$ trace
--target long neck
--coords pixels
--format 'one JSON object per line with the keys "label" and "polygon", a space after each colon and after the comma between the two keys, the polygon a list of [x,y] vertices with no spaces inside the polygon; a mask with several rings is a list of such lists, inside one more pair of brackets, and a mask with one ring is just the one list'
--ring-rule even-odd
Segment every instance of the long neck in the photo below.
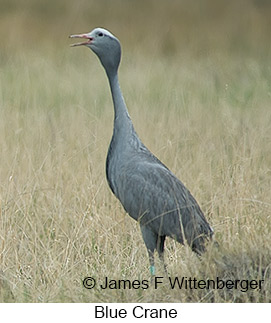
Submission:
{"label": "long neck", "polygon": [[126,138],[124,136],[130,134],[133,130],[133,126],[122,94],[119,83],[118,78],[118,74],[116,73],[110,73],[112,74],[107,74],[108,76],[110,86],[111,90],[114,108],[114,134],[116,134],[120,132],[123,134],[122,138]]}

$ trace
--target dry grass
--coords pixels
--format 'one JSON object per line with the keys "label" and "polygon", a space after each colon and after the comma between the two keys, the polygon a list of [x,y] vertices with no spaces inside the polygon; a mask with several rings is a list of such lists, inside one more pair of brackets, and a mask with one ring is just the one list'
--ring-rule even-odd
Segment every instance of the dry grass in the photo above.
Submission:
{"label": "dry grass", "polygon": [[[271,158],[271,111],[270,106],[271,84],[269,28],[270,6],[265,1],[223,1],[203,1],[199,7],[187,1],[156,2],[150,0],[143,11],[141,1],[118,2],[101,1],[97,3],[90,1],[47,1],[46,6],[30,0],[21,7],[20,1],[2,1],[0,35],[7,40],[1,43],[0,114],[0,300],[6,302],[121,302],[136,301],[152,302],[270,302],[271,210],[270,190]],[[201,261],[186,247],[167,239],[166,258],[170,275],[213,279],[217,277],[235,279],[265,279],[264,289],[244,293],[239,291],[172,290],[165,284],[157,290],[150,288],[146,290],[87,290],[82,287],[82,278],[92,276],[99,280],[107,276],[113,279],[149,279],[147,255],[138,226],[125,212],[109,190],[105,178],[104,163],[112,131],[113,110],[105,76],[95,56],[87,49],[68,49],[67,35],[72,32],[84,32],[98,25],[106,26],[119,36],[125,50],[120,75],[123,91],[137,131],[144,142],[189,188],[200,203],[215,231],[220,247],[211,246]]]}

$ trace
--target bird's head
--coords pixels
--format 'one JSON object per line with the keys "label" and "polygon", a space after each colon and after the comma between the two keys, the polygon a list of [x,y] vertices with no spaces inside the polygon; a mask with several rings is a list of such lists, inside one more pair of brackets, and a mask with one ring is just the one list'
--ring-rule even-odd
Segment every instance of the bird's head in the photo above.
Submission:
{"label": "bird's head", "polygon": [[89,47],[99,58],[107,73],[117,72],[118,67],[120,62],[121,54],[121,47],[119,42],[117,38],[108,31],[102,28],[96,28],[92,31],[84,34],[80,34],[70,35],[70,38],[80,38],[86,40],[79,43],[72,44],[71,47],[79,46],[83,45]]}

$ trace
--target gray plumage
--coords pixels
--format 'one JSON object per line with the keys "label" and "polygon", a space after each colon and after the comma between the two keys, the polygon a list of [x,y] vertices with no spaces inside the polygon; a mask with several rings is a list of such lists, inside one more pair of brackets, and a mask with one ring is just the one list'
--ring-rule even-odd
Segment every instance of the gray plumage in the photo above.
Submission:
{"label": "gray plumage", "polygon": [[144,241],[148,251],[152,274],[154,274],[154,251],[157,250],[161,260],[163,260],[164,245],[165,239],[168,236],[183,244],[185,239],[193,250],[199,254],[205,251],[205,242],[213,236],[213,231],[196,201],[188,190],[178,178],[158,159],[144,146],[135,131],[127,110],[125,102],[121,92],[118,80],[118,71],[121,55],[121,48],[118,39],[105,29],[97,28],[89,33],[69,36],[73,38],[83,38],[87,41],[72,45],[73,46],[85,45],[90,48],[99,58],[107,74],[112,94],[114,109],[114,127],[112,139],[109,148],[106,163],[106,174],[109,185],[112,191],[120,201],[127,213],[139,223]]}

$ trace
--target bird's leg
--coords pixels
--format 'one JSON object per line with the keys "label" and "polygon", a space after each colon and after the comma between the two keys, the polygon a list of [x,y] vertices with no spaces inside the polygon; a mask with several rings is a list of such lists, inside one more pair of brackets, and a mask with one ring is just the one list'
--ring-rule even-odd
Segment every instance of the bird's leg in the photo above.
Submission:
{"label": "bird's leg", "polygon": [[152,278],[155,274],[155,270],[154,261],[154,251],[153,251],[149,249],[148,250],[149,259],[150,267],[150,271]]}
{"label": "bird's leg", "polygon": [[154,252],[157,247],[157,242],[158,238],[157,234],[153,232],[150,228],[145,225],[140,225],[141,230],[143,239],[147,248],[149,259],[150,267],[150,271],[152,278],[155,274],[154,257]]}
{"label": "bird's leg", "polygon": [[159,253],[159,257],[160,261],[163,265],[163,267],[166,277],[168,277],[167,265],[165,264],[164,257],[164,253]]}
{"label": "bird's leg", "polygon": [[166,276],[168,276],[167,267],[164,260],[164,245],[166,236],[159,236],[158,238],[157,245],[157,249],[159,257],[160,260],[163,265],[163,266]]}

